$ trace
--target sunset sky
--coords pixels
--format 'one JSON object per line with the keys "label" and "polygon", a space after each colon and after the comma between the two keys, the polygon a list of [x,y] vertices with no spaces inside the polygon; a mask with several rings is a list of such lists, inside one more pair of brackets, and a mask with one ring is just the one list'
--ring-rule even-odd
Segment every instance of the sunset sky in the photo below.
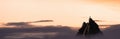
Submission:
{"label": "sunset sky", "polygon": [[99,21],[95,21],[100,25],[105,25],[120,24],[120,0],[0,0],[0,22],[1,24],[9,22],[27,22],[31,21],[44,20],[54,20],[54,22],[35,23],[35,24],[40,25],[61,25],[72,26],[77,27],[81,26],[82,22],[85,22],[83,21],[87,22],[90,15],[94,20],[98,20]]}

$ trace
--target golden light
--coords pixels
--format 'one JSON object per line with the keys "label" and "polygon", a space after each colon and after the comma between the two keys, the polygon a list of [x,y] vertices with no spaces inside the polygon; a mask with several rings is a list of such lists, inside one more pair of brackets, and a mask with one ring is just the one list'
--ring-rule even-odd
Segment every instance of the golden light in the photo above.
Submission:
{"label": "golden light", "polygon": [[[119,17],[120,10],[119,12],[120,8],[120,4],[119,6],[120,2],[119,4],[120,1],[114,0],[0,0],[0,8],[1,12],[0,13],[0,17],[3,19],[0,21],[7,22],[21,22],[32,21],[37,20],[50,19],[55,20],[55,22],[49,23],[36,23],[39,25],[63,25],[77,27],[81,26],[81,25],[83,21],[87,21],[90,15],[91,16],[92,16],[93,19],[107,20],[114,21],[118,21],[113,23],[109,22],[111,24],[113,24],[120,23],[120,17],[119,19],[120,15]],[[102,24],[104,23],[100,23],[98,24]],[[81,18],[84,17],[86,18]],[[106,24],[108,24],[107,22]]]}

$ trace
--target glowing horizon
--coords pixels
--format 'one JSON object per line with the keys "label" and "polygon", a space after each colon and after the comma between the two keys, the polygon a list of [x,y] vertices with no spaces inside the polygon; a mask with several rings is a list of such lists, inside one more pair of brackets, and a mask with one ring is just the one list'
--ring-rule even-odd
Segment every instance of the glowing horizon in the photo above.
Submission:
{"label": "glowing horizon", "polygon": [[0,0],[0,11],[1,9],[0,16],[0,21],[1,21],[0,23],[15,22],[26,22],[30,21],[43,20],[54,20],[54,22],[48,23],[37,23],[35,24],[42,25],[58,25],[73,26],[78,27],[82,25],[82,22],[87,21],[88,21],[89,16],[93,16],[91,17],[95,20],[103,20],[103,22],[97,22],[98,24],[102,24],[104,25],[109,24],[107,25],[115,24],[119,24],[120,22],[120,17],[119,19],[120,15],[119,17],[120,12],[119,9],[120,11],[120,6],[119,4],[120,0]]}

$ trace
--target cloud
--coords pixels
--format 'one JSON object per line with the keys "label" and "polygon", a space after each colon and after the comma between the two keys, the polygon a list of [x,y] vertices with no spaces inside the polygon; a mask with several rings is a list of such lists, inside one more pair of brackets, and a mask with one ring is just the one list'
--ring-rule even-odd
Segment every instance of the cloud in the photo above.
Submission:
{"label": "cloud", "polygon": [[105,30],[110,30],[119,29],[120,28],[120,24],[116,24],[114,25],[109,25],[110,27]]}
{"label": "cloud", "polygon": [[53,22],[53,20],[40,20],[38,21],[34,21],[30,23],[32,23],[43,22]]}
{"label": "cloud", "polygon": [[95,20],[93,21],[100,22],[105,22],[102,20]]}
{"label": "cloud", "polygon": [[[47,38],[51,39],[49,38],[55,39],[66,38],[67,39],[71,37],[74,37],[76,33],[74,32],[77,32],[73,30],[69,27],[62,26],[58,27],[49,26],[45,27],[41,27],[27,28],[1,28],[0,31],[1,35],[0,36],[1,39],[26,39],[27,38],[34,39],[32,38],[37,39],[38,37],[42,37],[41,38],[41,39],[45,38],[43,39],[49,39]],[[49,34],[54,34],[55,32],[55,35],[51,35]],[[41,33],[42,33],[42,34],[41,35]],[[37,35],[34,35],[35,34]],[[29,37],[26,37],[27,36]],[[51,38],[51,36],[52,36],[52,37]],[[39,38],[39,39],[40,39],[40,38]]]}
{"label": "cloud", "polygon": [[31,25],[27,22],[10,22],[3,25],[12,26],[26,26]]}
{"label": "cloud", "polygon": [[120,39],[119,35],[120,36],[119,32],[120,34],[120,24],[116,24],[114,25],[110,25],[112,26],[103,31],[105,36],[106,37],[108,37],[105,39]]}
{"label": "cloud", "polygon": [[36,21],[26,22],[9,22],[3,25],[12,26],[33,26],[29,23],[33,23],[44,22],[53,22],[53,20],[38,20],[40,21]]}
{"label": "cloud", "polygon": [[[77,37],[76,38],[76,34],[77,30],[72,30],[71,27],[61,26],[55,26],[57,27],[53,26],[48,26],[44,27],[36,27],[28,28],[30,27],[26,28],[0,28],[0,34],[1,32],[0,38],[3,39],[84,39],[84,37],[79,37],[81,38]],[[115,24],[117,25],[111,25],[111,27],[103,31],[102,30],[103,34],[102,36],[91,37],[91,39],[120,39],[119,35],[120,36],[119,32],[120,34],[120,24]]]}
{"label": "cloud", "polygon": [[101,26],[112,26],[110,25],[98,25]]}

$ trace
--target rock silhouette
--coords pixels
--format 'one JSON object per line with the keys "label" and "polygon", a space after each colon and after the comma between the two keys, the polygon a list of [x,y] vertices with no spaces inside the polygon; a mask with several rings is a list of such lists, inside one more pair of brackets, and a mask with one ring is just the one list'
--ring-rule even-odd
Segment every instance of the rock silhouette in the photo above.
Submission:
{"label": "rock silhouette", "polygon": [[87,37],[85,36],[90,36],[98,34],[102,34],[102,33],[99,28],[97,23],[91,18],[89,18],[89,22],[87,23],[83,22],[83,25],[82,26],[77,33],[77,36],[84,36]]}

